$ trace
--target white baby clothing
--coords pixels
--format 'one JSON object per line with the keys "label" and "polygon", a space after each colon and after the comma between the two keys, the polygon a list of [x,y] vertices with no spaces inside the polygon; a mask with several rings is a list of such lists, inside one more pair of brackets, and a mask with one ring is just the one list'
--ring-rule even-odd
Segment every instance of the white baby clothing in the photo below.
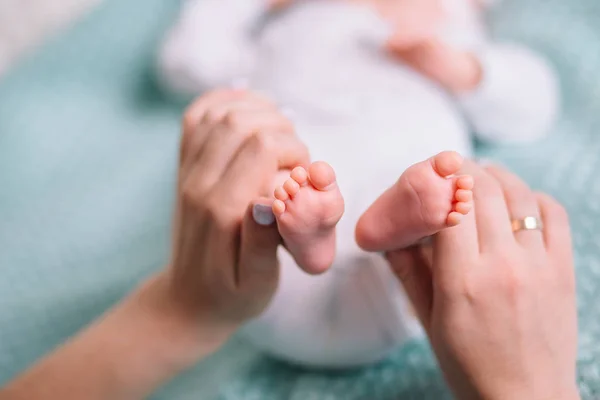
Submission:
{"label": "white baby clothing", "polygon": [[443,0],[448,12],[448,22],[440,30],[440,36],[454,45],[477,53],[483,67],[483,81],[475,91],[459,96],[453,95],[417,72],[386,55],[383,46],[390,33],[390,28],[383,19],[368,7],[341,0],[299,0],[284,11],[268,13],[265,0],[190,0],[184,6],[178,21],[168,34],[160,53],[159,64],[162,80],[173,91],[195,95],[207,90],[243,82],[253,89],[261,91],[293,113],[292,117],[299,136],[308,146],[313,160],[325,160],[334,167],[346,205],[345,214],[338,226],[337,256],[330,272],[318,277],[308,276],[297,267],[289,254],[281,250],[281,282],[272,303],[263,315],[246,326],[243,334],[262,350],[293,362],[320,367],[347,367],[378,361],[394,347],[421,331],[397,281],[380,255],[364,253],[354,242],[354,229],[358,218],[383,191],[393,184],[408,166],[444,150],[454,150],[466,156],[472,153],[472,133],[491,142],[512,142],[534,140],[546,133],[558,110],[558,85],[553,71],[546,61],[526,48],[511,44],[496,44],[490,40],[480,14],[471,0]]}

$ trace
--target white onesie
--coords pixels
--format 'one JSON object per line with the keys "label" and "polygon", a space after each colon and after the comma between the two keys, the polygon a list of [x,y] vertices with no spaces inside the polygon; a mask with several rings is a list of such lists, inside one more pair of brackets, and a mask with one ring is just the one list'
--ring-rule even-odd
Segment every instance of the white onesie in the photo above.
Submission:
{"label": "white onesie", "polygon": [[347,367],[378,361],[393,348],[421,332],[399,285],[381,256],[362,252],[354,241],[354,229],[358,218],[383,191],[393,184],[408,166],[444,150],[454,150],[466,156],[471,156],[472,131],[484,140],[500,142],[533,140],[542,136],[555,118],[558,107],[558,90],[555,75],[547,63],[528,49],[514,45],[492,43],[472,0],[444,0],[450,18],[439,34],[452,44],[476,52],[482,63],[485,77],[477,90],[459,97],[450,94],[438,85],[386,55],[382,47],[391,32],[383,20],[369,8],[340,0],[300,0],[284,11],[274,14],[268,12],[264,0],[191,0],[185,4],[179,20],[168,34],[160,55],[161,78],[172,90],[193,95],[209,89],[230,86],[235,82],[245,82],[250,88],[261,91],[292,112],[299,136],[307,145],[314,160],[325,160],[334,167],[346,204],[346,212],[338,226],[338,252],[331,271],[320,277],[308,276],[297,267],[291,256],[282,249],[280,253],[282,273],[280,286],[271,305],[262,316],[245,327],[243,334],[262,350],[292,362],[321,367]]}

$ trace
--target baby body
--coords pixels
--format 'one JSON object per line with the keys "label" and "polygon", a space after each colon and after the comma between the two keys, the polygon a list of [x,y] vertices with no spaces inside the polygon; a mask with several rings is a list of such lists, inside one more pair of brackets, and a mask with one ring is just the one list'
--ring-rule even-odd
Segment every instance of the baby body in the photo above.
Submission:
{"label": "baby body", "polygon": [[[491,43],[483,23],[481,9],[471,0],[444,0],[445,18],[438,32],[451,46],[474,53],[482,65],[482,79],[477,88],[461,94],[453,93],[426,75],[386,53],[385,45],[396,28],[365,1],[319,0],[300,0],[283,11],[269,13],[263,0],[191,0],[184,7],[180,20],[169,34],[160,56],[163,77],[172,88],[192,94],[241,82],[277,101],[280,106],[289,110],[299,136],[306,143],[314,160],[326,160],[336,172],[337,184],[333,191],[321,194],[306,176],[296,176],[297,189],[293,182],[279,186],[291,174],[285,171],[276,186],[284,209],[274,208],[284,238],[292,244],[290,252],[281,249],[281,283],[269,310],[246,327],[243,334],[263,350],[293,362],[324,367],[345,367],[372,362],[384,357],[390,349],[419,333],[419,327],[399,286],[381,255],[363,252],[355,241],[355,227],[361,215],[408,167],[443,150],[453,150],[469,157],[473,132],[492,141],[532,140],[544,134],[557,110],[557,87],[551,70],[543,60],[522,47]],[[300,218],[325,201],[324,214],[341,215],[344,206],[338,188],[345,201],[345,213],[337,225],[337,233],[316,241],[311,251],[315,254],[332,239],[336,245],[330,272],[313,277],[296,266],[301,257],[293,248],[296,221],[284,215],[286,211]],[[424,195],[447,202],[446,216],[455,211],[460,187],[443,178],[458,169],[454,158],[446,153],[434,172],[435,162],[420,163],[405,172],[431,189]],[[419,211],[407,203],[407,222]],[[429,233],[444,228],[449,221],[445,219]],[[302,207],[302,201],[310,203],[312,208]],[[440,165],[450,173],[439,173]],[[303,201],[297,192],[307,193]]]}

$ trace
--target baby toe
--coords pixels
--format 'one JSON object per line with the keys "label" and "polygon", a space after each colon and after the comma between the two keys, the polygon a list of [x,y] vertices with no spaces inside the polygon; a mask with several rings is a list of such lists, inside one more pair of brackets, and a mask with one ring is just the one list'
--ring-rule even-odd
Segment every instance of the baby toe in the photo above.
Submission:
{"label": "baby toe", "polygon": [[291,179],[286,180],[283,185],[283,189],[290,195],[288,196],[293,196],[297,194],[298,193],[300,189],[300,185],[294,179],[290,178]]}
{"label": "baby toe", "polygon": [[336,176],[334,171],[332,167],[328,164],[324,162],[314,162],[309,168],[309,174],[310,180],[312,184],[316,189],[324,191],[333,188],[336,181]]}
{"label": "baby toe", "polygon": [[443,177],[447,177],[455,174],[459,171],[463,164],[463,159],[461,155],[456,152],[450,151],[440,153],[431,159],[433,167],[438,174]]}
{"label": "baby toe", "polygon": [[308,172],[302,167],[296,167],[291,173],[291,178],[295,181],[301,186],[305,184],[308,180]]}

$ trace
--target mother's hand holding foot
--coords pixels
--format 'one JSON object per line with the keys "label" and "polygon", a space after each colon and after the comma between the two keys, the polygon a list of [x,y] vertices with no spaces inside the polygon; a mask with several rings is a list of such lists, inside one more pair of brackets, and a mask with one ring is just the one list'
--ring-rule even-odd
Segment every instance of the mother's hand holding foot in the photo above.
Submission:
{"label": "mother's hand holding foot", "polygon": [[[566,400],[579,398],[575,381],[577,328],[575,298],[575,284],[570,232],[567,215],[564,209],[550,197],[532,192],[527,185],[514,175],[498,167],[483,168],[473,163],[466,163],[465,172],[475,177],[474,209],[458,226],[446,229],[434,237],[432,247],[427,249],[414,248],[387,252],[387,257],[410,297],[423,324],[446,377],[456,396],[461,399]],[[401,209],[400,203],[393,207],[388,200],[375,202],[367,215],[374,218],[391,215]],[[370,238],[365,230],[370,221],[362,219],[357,227],[357,237],[372,249],[376,238]],[[383,251],[390,242],[381,240]]]}
{"label": "mother's hand holding foot", "polygon": [[0,390],[0,400],[47,399],[129,400],[145,398],[158,386],[218,349],[241,324],[260,313],[269,302],[277,286],[279,269],[276,252],[281,240],[270,211],[272,199],[260,197],[271,193],[273,181],[278,171],[308,164],[308,151],[295,136],[293,128],[272,103],[255,95],[239,91],[216,91],[200,98],[187,110],[183,127],[172,254],[169,266],[143,284],[96,322]]}

